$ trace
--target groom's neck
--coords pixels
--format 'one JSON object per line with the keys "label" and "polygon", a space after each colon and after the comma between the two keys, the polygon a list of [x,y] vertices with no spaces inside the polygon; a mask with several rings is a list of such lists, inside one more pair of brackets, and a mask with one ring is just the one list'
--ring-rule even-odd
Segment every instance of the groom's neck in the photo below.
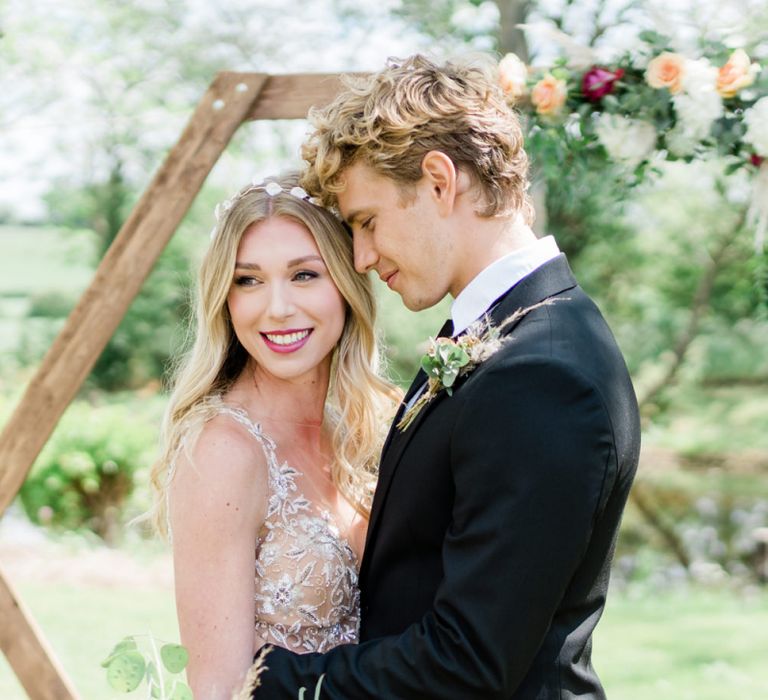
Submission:
{"label": "groom's neck", "polygon": [[519,215],[503,218],[491,218],[475,216],[463,230],[459,244],[462,263],[450,292],[454,298],[481,272],[498,259],[534,243],[537,239],[535,234]]}

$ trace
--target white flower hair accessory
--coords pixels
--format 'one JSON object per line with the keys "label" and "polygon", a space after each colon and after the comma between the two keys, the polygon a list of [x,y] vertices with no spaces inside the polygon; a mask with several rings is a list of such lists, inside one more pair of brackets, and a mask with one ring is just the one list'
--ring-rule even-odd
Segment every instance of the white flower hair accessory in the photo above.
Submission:
{"label": "white flower hair accessory", "polygon": [[211,231],[210,238],[214,239],[218,230],[220,223],[229,211],[238,200],[247,194],[257,191],[263,191],[271,198],[283,193],[287,194],[301,200],[306,201],[315,206],[321,206],[319,199],[312,197],[301,186],[294,186],[289,189],[285,188],[275,181],[271,181],[265,184],[263,179],[254,179],[250,186],[242,190],[230,198],[216,205],[214,210],[214,214],[217,224]]}

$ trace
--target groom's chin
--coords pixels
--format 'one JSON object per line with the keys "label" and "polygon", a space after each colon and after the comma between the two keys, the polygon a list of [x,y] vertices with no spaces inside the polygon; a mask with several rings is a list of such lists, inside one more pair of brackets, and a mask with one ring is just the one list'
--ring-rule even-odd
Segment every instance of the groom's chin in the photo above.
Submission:
{"label": "groom's chin", "polygon": [[418,299],[415,300],[398,293],[401,297],[401,299],[405,307],[411,311],[417,312],[429,308],[437,302],[429,302],[428,300]]}

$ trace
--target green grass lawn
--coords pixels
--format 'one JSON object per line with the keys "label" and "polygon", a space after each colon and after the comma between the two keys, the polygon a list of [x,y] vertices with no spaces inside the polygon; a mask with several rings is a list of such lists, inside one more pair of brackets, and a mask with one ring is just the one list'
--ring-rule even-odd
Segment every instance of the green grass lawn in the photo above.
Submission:
{"label": "green grass lawn", "polygon": [[[93,277],[94,233],[87,231],[76,231],[45,227],[0,226],[0,355],[14,353],[19,349],[19,342],[23,333],[46,332],[46,327],[52,325],[50,319],[25,319],[32,298],[47,294],[61,295],[72,306]],[[46,335],[45,348],[50,344]],[[9,358],[5,357],[1,360],[6,364]],[[47,332],[51,340],[54,332]]]}
{"label": "green grass lawn", "polygon": [[[143,697],[139,691],[126,695],[113,691],[107,683],[105,672],[99,665],[115,644],[126,635],[152,633],[158,640],[178,642],[179,638],[172,593],[167,590],[139,590],[89,587],[57,586],[27,583],[15,586],[22,600],[31,611],[64,668],[84,700],[108,700]],[[0,654],[0,697],[4,700],[24,700],[26,696],[4,657]]]}
{"label": "green grass lawn", "polygon": [[604,618],[596,631],[593,657],[594,665],[604,681],[608,697],[617,700],[755,700],[768,697],[768,675],[765,670],[768,647],[768,596],[765,591],[751,600],[726,592],[694,591],[660,595],[647,594],[639,598],[615,595],[609,601]]}
{"label": "green grass lawn", "polygon": [[73,231],[50,227],[0,226],[0,296],[20,296],[49,291],[76,293],[84,289],[92,277],[94,268],[93,261],[94,252],[93,233],[88,231]]}
{"label": "green grass lawn", "polygon": [[[768,592],[748,599],[727,591],[693,591],[661,594],[647,593],[642,596],[613,595],[596,634],[593,659],[611,700],[755,700],[768,697],[768,674],[764,673],[768,638]],[[158,639],[178,641],[172,594],[166,590],[140,590],[55,586],[28,583],[17,587],[85,700],[113,700],[117,697],[141,697],[139,693],[122,696],[109,689],[99,663],[114,644],[126,634],[141,634],[152,631]],[[21,700],[25,697],[4,659],[0,659],[0,697],[4,700]]]}

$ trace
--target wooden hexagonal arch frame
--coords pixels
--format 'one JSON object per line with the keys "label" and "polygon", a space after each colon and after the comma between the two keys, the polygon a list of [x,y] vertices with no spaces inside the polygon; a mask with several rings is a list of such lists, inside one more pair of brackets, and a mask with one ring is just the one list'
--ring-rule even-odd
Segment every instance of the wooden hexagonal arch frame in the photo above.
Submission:
{"label": "wooden hexagonal arch frame", "polygon": [[[339,74],[270,75],[257,73],[219,72],[201,100],[180,137],[122,227],[96,271],[92,281],[69,316],[0,435],[0,517],[17,494],[38,455],[122,319],[156,261],[190,207],[208,175],[240,125],[251,120],[304,118],[311,105],[323,105],[330,101],[340,88]],[[20,599],[0,570],[0,647],[31,700],[76,700],[79,696]]]}

